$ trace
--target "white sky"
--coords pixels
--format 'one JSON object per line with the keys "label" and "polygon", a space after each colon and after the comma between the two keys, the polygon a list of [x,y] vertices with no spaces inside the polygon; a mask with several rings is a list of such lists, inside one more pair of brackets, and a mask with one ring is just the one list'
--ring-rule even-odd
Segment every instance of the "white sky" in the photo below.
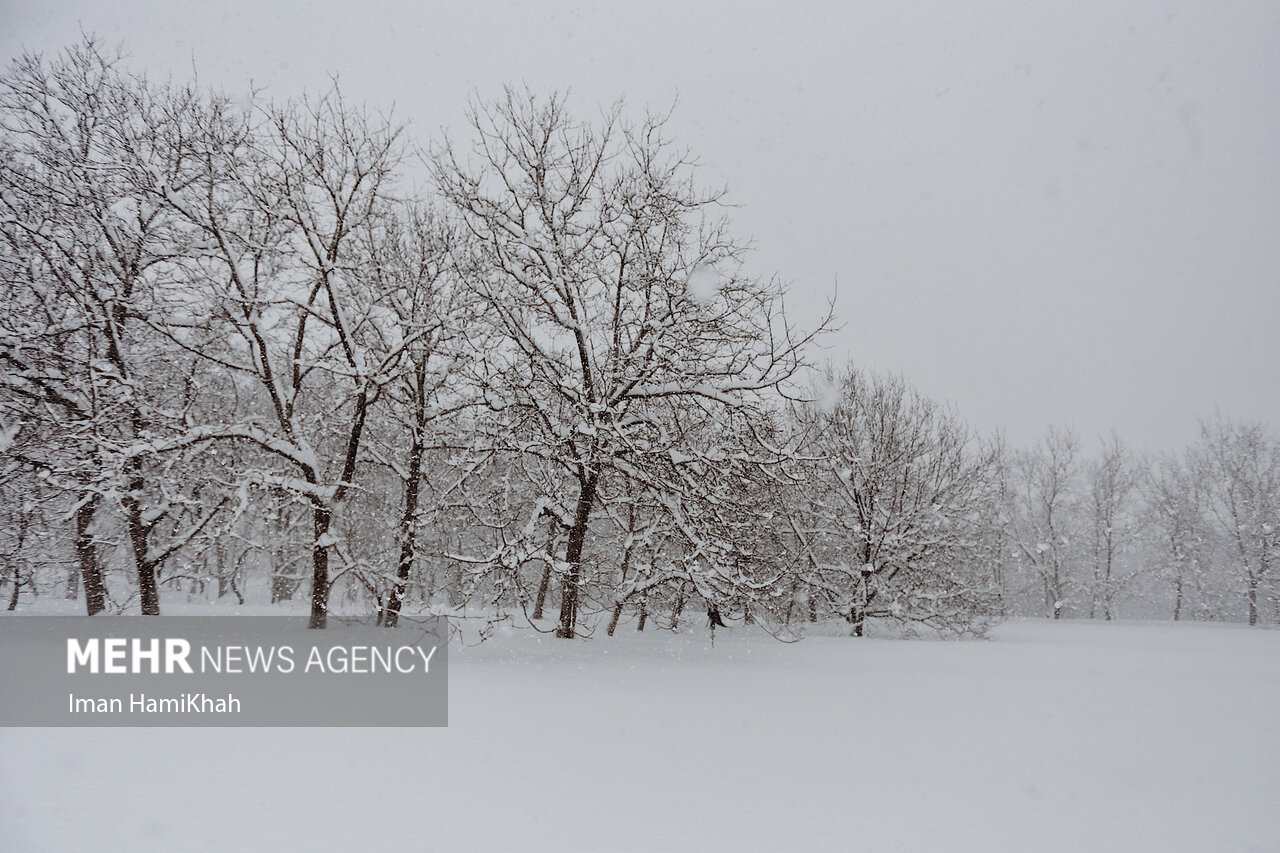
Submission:
{"label": "white sky", "polygon": [[252,81],[281,97],[322,88],[336,71],[348,95],[397,112],[422,140],[459,123],[468,93],[494,94],[507,82],[536,89],[570,88],[580,116],[624,94],[635,111],[679,101],[671,128],[703,161],[707,184],[728,184],[737,231],[756,242],[755,269],[792,281],[794,313],[814,319],[837,280],[843,330],[829,340],[833,356],[902,373],[929,395],[951,401],[980,430],[1003,427],[1014,444],[1032,441],[1051,423],[1075,425],[1086,441],[1112,427],[1138,448],[1167,449],[1194,438],[1198,417],[1215,412],[1280,427],[1280,3],[1079,2],[1065,3],[814,3],[334,2],[65,2],[0,0],[0,49],[7,60],[23,49],[55,51],[88,30],[127,49],[134,67],[157,77],[187,78],[194,67],[205,82],[236,91]]}

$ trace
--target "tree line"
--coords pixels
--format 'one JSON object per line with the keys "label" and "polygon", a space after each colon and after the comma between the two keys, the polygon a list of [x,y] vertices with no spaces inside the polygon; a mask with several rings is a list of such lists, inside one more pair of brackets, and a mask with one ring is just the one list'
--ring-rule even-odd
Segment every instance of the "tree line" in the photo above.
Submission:
{"label": "tree line", "polygon": [[0,323],[0,553],[10,608],[37,594],[83,600],[86,611],[160,612],[164,600],[305,601],[315,629],[336,613],[368,614],[387,625],[426,611],[528,621],[564,636],[696,619],[753,621],[779,633],[838,618],[857,636],[874,624],[975,634],[1005,614],[1280,620],[1274,573],[1280,452],[1263,427],[1216,419],[1185,454],[1139,458],[1113,437],[1087,459],[1072,433],[1053,429],[1038,447],[1013,453],[898,379],[816,361],[814,344],[834,328],[833,314],[804,330],[786,316],[784,284],[749,274],[717,191],[699,184],[694,157],[670,138],[666,115],[631,116],[618,104],[590,123],[573,117],[563,95],[513,90],[470,104],[466,138],[417,147],[397,123],[330,91],[294,100],[234,99],[192,84],[153,83],[89,37],[55,57],[21,56],[0,80],[0,259],[6,291]]}

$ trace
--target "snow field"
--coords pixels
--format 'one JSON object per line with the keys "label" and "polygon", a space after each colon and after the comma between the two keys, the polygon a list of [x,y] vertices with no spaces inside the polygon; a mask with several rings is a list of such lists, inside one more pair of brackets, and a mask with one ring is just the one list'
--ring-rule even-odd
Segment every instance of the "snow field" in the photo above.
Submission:
{"label": "snow field", "polygon": [[634,634],[568,643],[512,631],[477,647],[450,649],[451,726],[447,729],[99,730],[7,729],[0,738],[0,849],[16,851],[547,851],[745,850],[992,851],[1280,851],[1280,631],[1218,625],[1018,622],[997,628],[991,641],[901,641],[815,637],[788,646],[740,628],[718,632],[713,650],[704,632]]}

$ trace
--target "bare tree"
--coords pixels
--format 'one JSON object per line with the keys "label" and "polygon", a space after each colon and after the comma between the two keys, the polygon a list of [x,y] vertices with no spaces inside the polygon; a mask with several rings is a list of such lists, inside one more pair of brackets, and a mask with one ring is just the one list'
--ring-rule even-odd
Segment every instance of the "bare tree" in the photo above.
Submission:
{"label": "bare tree", "polygon": [[1106,620],[1112,620],[1114,600],[1134,576],[1127,573],[1123,576],[1119,573],[1119,561],[1130,544],[1133,500],[1138,483],[1137,463],[1114,432],[1103,444],[1100,457],[1090,463],[1087,474],[1089,490],[1088,506],[1091,518],[1091,544],[1093,575],[1090,591],[1089,617],[1093,619],[1100,604]]}
{"label": "bare tree", "polygon": [[1236,569],[1243,584],[1250,625],[1258,625],[1263,597],[1275,595],[1272,573],[1280,554],[1280,447],[1261,425],[1235,423],[1220,417],[1202,424],[1198,456],[1211,491],[1211,511],[1232,547]]}
{"label": "bare tree", "polygon": [[[367,451],[398,480],[402,496],[396,538],[396,556],[382,622],[388,628],[396,627],[408,584],[414,573],[418,533],[423,511],[423,489],[431,453],[461,449],[458,437],[467,430],[459,416],[478,403],[474,384],[467,379],[467,363],[486,347],[487,333],[479,302],[457,273],[454,262],[454,234],[451,225],[433,209],[417,205],[407,205],[368,223],[363,230],[366,274],[375,282],[382,307],[388,312],[387,333],[393,337],[402,359],[393,379],[385,384],[379,410],[396,429],[381,436],[376,430],[366,444]],[[437,483],[435,494],[445,499],[466,475],[466,466],[446,473],[447,483]]]}
{"label": "bare tree", "polygon": [[247,442],[266,454],[250,475],[259,484],[287,490],[305,503],[311,516],[311,628],[326,627],[331,580],[330,558],[338,542],[333,518],[354,487],[368,417],[382,389],[396,377],[412,339],[390,333],[376,279],[362,266],[358,231],[373,217],[383,216],[390,199],[392,173],[402,158],[398,127],[346,105],[336,88],[327,95],[238,115],[226,105],[209,120],[202,139],[205,169],[199,180],[183,188],[160,182],[152,189],[199,234],[202,249],[186,272],[192,287],[187,322],[169,326],[174,339],[235,383],[249,383],[242,393],[245,410],[227,412],[233,419],[200,424],[173,443]]}
{"label": "bare tree", "polygon": [[1053,619],[1059,619],[1070,602],[1073,588],[1079,583],[1076,575],[1077,549],[1076,530],[1079,497],[1076,492],[1079,476],[1078,441],[1073,432],[1051,427],[1038,448],[1018,454],[1013,463],[1014,490],[1014,508],[1011,533],[1022,564],[1040,590],[1046,610]]}
{"label": "bare tree", "polygon": [[823,377],[830,390],[816,396],[829,399],[804,414],[817,421],[818,431],[811,447],[818,460],[820,488],[807,487],[811,522],[807,530],[793,517],[794,533],[805,547],[805,583],[851,624],[853,636],[862,636],[868,618],[887,618],[903,622],[918,622],[956,632],[981,631],[985,618],[996,611],[997,587],[981,547],[995,507],[996,448],[980,444],[955,414],[916,393],[901,378],[869,376],[850,368]]}
{"label": "bare tree", "polygon": [[681,481],[664,478],[658,461],[683,452],[680,434],[667,427],[674,409],[692,407],[709,414],[747,407],[793,374],[803,362],[802,347],[813,335],[797,335],[782,314],[783,287],[739,274],[742,247],[729,237],[724,221],[710,217],[721,196],[695,187],[692,159],[667,140],[663,116],[629,125],[616,107],[595,126],[572,119],[560,94],[544,98],[508,90],[502,99],[471,105],[472,146],[469,155],[448,144],[433,157],[437,187],[469,235],[474,266],[469,276],[499,329],[499,340],[479,362],[479,375],[489,407],[492,445],[504,453],[545,459],[559,468],[560,476],[546,484],[541,507],[567,523],[558,635],[572,638],[577,628],[588,534],[603,494],[625,494],[607,480],[632,478],[667,496],[669,508],[680,504]]}
{"label": "bare tree", "polygon": [[166,486],[154,468],[173,463],[157,459],[149,442],[181,428],[183,398],[191,392],[188,363],[155,333],[151,324],[166,310],[168,273],[180,246],[169,216],[141,187],[158,176],[180,185],[195,154],[186,142],[198,120],[192,91],[153,86],[118,69],[118,59],[89,37],[48,62],[36,55],[23,55],[0,82],[0,118],[5,139],[0,173],[0,238],[4,242],[3,262],[13,288],[0,328],[0,354],[10,408],[27,424],[26,461],[77,496],[77,548],[82,556],[89,610],[98,602],[99,576],[85,538],[91,518],[108,503],[118,506],[135,568],[143,615],[159,614],[158,571],[173,554],[190,544],[212,515],[178,490],[180,479]]}
{"label": "bare tree", "polygon": [[1201,469],[1194,462],[1181,455],[1168,454],[1159,458],[1151,467],[1144,482],[1146,511],[1154,534],[1154,559],[1158,561],[1158,576],[1167,579],[1174,593],[1172,616],[1174,621],[1182,620],[1189,612],[1214,612],[1205,599],[1213,567],[1213,550],[1207,492]]}

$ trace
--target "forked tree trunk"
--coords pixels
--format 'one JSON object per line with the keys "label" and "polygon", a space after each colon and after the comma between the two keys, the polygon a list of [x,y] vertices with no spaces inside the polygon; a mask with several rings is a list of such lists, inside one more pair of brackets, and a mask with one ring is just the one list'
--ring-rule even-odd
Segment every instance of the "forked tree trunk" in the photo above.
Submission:
{"label": "forked tree trunk", "polygon": [[594,505],[599,474],[593,471],[582,484],[575,513],[574,523],[569,533],[566,552],[566,562],[570,568],[562,584],[561,611],[556,636],[562,638],[574,638],[576,630],[576,621],[580,592],[582,555],[591,512]]}
{"label": "forked tree trunk", "polygon": [[[311,603],[311,611],[308,627],[312,629],[322,629],[326,627],[330,584],[328,567],[330,546],[328,542],[334,507],[339,505],[355,476],[362,433],[368,413],[369,389],[362,386],[357,397],[350,431],[348,435],[341,476],[330,500],[326,503],[316,497],[312,497],[313,532],[312,559],[313,565]],[[308,482],[314,486],[317,481],[315,472],[308,472]],[[336,304],[333,312],[338,311]]]}

